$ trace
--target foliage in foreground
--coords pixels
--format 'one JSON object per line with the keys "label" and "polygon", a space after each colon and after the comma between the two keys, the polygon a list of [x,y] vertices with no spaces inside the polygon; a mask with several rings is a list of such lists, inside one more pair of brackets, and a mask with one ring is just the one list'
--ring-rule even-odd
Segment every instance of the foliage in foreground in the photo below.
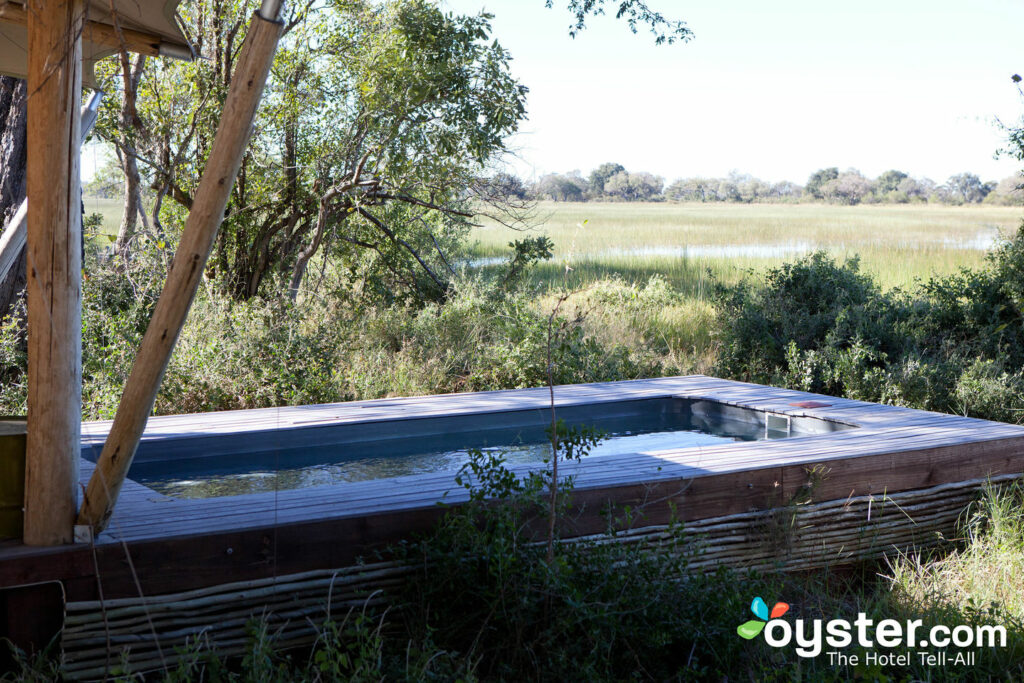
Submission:
{"label": "foliage in foreground", "polygon": [[[386,611],[355,609],[339,620],[326,619],[314,625],[319,636],[312,648],[282,652],[265,619],[252,622],[248,650],[240,657],[221,661],[201,636],[182,650],[180,663],[157,677],[165,681],[591,680],[766,681],[1013,681],[1024,677],[1024,587],[1019,569],[1024,566],[1024,492],[1019,485],[987,489],[962,522],[963,541],[932,556],[901,556],[882,566],[866,565],[846,572],[823,570],[799,576],[742,573],[722,568],[712,574],[689,573],[685,526],[674,525],[669,543],[655,548],[597,540],[557,540],[550,562],[542,542],[550,471],[517,480],[493,454],[478,453],[461,476],[473,493],[471,504],[451,511],[436,532],[395,550],[421,569]],[[862,611],[876,623],[883,619],[921,619],[924,625],[1004,625],[1008,647],[979,649],[974,667],[928,667],[912,656],[908,665],[834,666],[825,655],[804,660],[790,648],[772,649],[760,638],[749,641],[737,637],[736,626],[748,619],[750,600],[758,596],[791,604],[787,619],[852,618]],[[53,680],[59,671],[53,663],[21,657],[23,669],[2,680]],[[593,433],[561,431],[565,440],[579,454],[593,441]],[[572,507],[564,496],[558,511],[561,519]],[[139,680],[122,670],[113,680]],[[845,652],[864,655],[863,649],[851,648]],[[507,496],[497,503],[490,495]]]}
{"label": "foliage in foreground", "polygon": [[[1024,673],[1024,606],[1012,596],[1020,592],[1020,577],[1003,567],[1019,567],[1024,557],[1024,531],[1021,488],[988,489],[963,524],[968,543],[944,549],[932,557],[898,557],[886,566],[864,565],[849,572],[822,570],[799,576],[737,572],[723,567],[712,573],[691,572],[685,524],[670,524],[668,541],[658,546],[609,542],[620,523],[642,526],[642,510],[608,518],[610,536],[557,542],[554,560],[548,562],[533,530],[545,513],[537,497],[544,485],[533,478],[516,481],[497,462],[480,459],[470,465],[482,486],[470,505],[449,515],[438,532],[410,548],[421,572],[404,593],[409,609],[402,611],[406,634],[426,634],[445,652],[460,652],[481,678],[499,680],[673,680],[842,681],[860,678],[871,680],[1018,680]],[[758,595],[791,603],[793,619],[853,618],[862,611],[877,623],[883,619],[921,619],[925,625],[1002,624],[1008,631],[1007,648],[981,652],[976,668],[933,670],[912,657],[911,664],[873,667],[832,665],[825,656],[803,660],[790,648],[772,649],[761,640],[746,641],[736,636],[736,626],[748,617],[750,601]],[[572,503],[566,498],[559,518],[571,515]],[[506,503],[485,502],[494,494]],[[971,580],[976,573],[990,579]]]}

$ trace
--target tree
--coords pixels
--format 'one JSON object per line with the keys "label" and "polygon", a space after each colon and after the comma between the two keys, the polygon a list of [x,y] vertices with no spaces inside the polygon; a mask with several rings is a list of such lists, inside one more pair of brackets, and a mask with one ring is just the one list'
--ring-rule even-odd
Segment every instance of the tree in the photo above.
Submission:
{"label": "tree", "polygon": [[967,173],[963,173],[949,177],[945,185],[948,194],[949,200],[958,203],[977,203],[983,201],[989,190],[977,175]]}
{"label": "tree", "polygon": [[930,195],[934,192],[936,186],[935,182],[928,178],[916,179],[909,177],[902,180],[897,187],[897,191],[912,200],[926,201]]}
{"label": "tree", "polygon": [[[692,38],[692,33],[682,21],[666,19],[663,15],[650,9],[643,0],[613,0],[613,4],[618,4],[615,18],[625,18],[631,31],[635,34],[640,24],[647,24],[654,36],[656,44],[666,43],[671,44],[678,40],[685,42]],[[569,27],[569,34],[574,37],[583,30],[588,16],[603,14],[606,0],[569,0],[568,8],[575,18],[575,23]],[[545,5],[550,9],[554,4],[555,0],[545,0]]]}
{"label": "tree", "polygon": [[541,177],[536,189],[537,196],[555,201],[582,201],[586,199],[587,184],[577,172],[564,175],[560,174],[549,174]]}
{"label": "tree", "polygon": [[819,189],[821,196],[829,201],[842,204],[853,205],[860,203],[866,197],[871,194],[874,188],[870,181],[855,169],[849,169],[833,179],[822,184]]}
{"label": "tree", "polygon": [[876,192],[880,195],[884,196],[892,192],[898,192],[900,184],[902,181],[908,178],[908,174],[897,170],[888,170],[880,175],[875,182]]}
{"label": "tree", "polygon": [[488,178],[483,178],[478,181],[475,190],[478,196],[489,197],[498,200],[508,201],[517,200],[521,202],[528,200],[530,193],[525,183],[518,176],[505,172],[499,172]]}
{"label": "tree", "polygon": [[[0,226],[5,228],[18,209],[25,197],[26,191],[25,173],[26,169],[26,156],[27,90],[26,81],[0,75]],[[0,320],[7,316],[25,286],[25,256],[24,249],[6,277],[0,280]]]}
{"label": "tree", "polygon": [[[1009,156],[1019,161],[1024,162],[1024,117],[1022,117],[1018,123],[1014,125],[1009,125],[999,122],[1000,127],[1007,136],[1007,145],[996,153],[1001,156]],[[1011,79],[1015,86],[1022,101],[1024,101],[1024,90],[1021,85],[1022,81],[1022,77],[1018,74],[1012,74]]]}
{"label": "tree", "polygon": [[660,195],[664,184],[663,178],[646,172],[632,173],[621,171],[609,178],[605,184],[605,190],[608,195],[616,197],[625,201],[647,201]]}
{"label": "tree", "polygon": [[735,170],[729,173],[728,181],[736,187],[736,192],[740,201],[748,203],[753,202],[767,195],[769,188],[767,184],[749,174],[742,174]]}
{"label": "tree", "polygon": [[1000,203],[1012,205],[1019,205],[1024,204],[1024,174],[1016,174],[1016,175],[1005,178],[999,182],[989,197],[995,199]]}
{"label": "tree", "polygon": [[[508,53],[490,38],[489,14],[468,17],[448,15],[426,0],[353,1],[313,10],[311,4],[292,7],[253,137],[241,167],[207,273],[225,291],[240,300],[257,295],[268,281],[295,296],[314,257],[333,258],[338,272],[390,297],[437,298],[445,296],[452,269],[445,253],[468,229],[472,201],[488,164],[504,152],[504,141],[525,115],[525,89],[508,74]],[[233,65],[254,0],[223,4],[218,0],[203,0],[190,6],[184,15],[199,49],[212,59],[193,63],[149,62],[136,101],[144,144],[136,150],[157,197],[155,214],[179,222],[188,208],[217,124],[220,104],[229,86]],[[111,101],[99,133],[127,153],[115,123],[123,102]]]}
{"label": "tree", "polygon": [[618,173],[626,171],[625,167],[617,163],[609,162],[601,165],[592,171],[589,177],[589,184],[591,191],[597,196],[605,195],[605,185],[608,179]]}
{"label": "tree", "polygon": [[814,198],[819,199],[824,198],[821,188],[827,182],[837,179],[839,175],[839,171],[837,167],[831,167],[816,171],[810,177],[805,187],[805,191]]}
{"label": "tree", "polygon": [[121,101],[118,119],[116,154],[124,176],[124,200],[121,224],[119,228],[115,246],[117,253],[126,258],[129,254],[135,236],[138,219],[148,229],[147,220],[142,198],[142,179],[138,165],[139,145],[136,137],[144,131],[136,107],[139,85],[146,63],[146,55],[138,54],[131,57],[122,51],[119,56],[119,62],[121,81]]}
{"label": "tree", "polygon": [[666,198],[675,201],[697,201],[701,202],[714,201],[716,198],[714,188],[719,184],[717,180],[698,177],[674,180],[664,191]]}
{"label": "tree", "polygon": [[731,202],[739,202],[741,199],[739,188],[732,178],[725,178],[719,179],[715,188],[715,196],[718,201]]}
{"label": "tree", "polygon": [[772,184],[768,192],[769,197],[777,199],[798,199],[804,192],[804,188],[790,181],[780,181],[780,182]]}

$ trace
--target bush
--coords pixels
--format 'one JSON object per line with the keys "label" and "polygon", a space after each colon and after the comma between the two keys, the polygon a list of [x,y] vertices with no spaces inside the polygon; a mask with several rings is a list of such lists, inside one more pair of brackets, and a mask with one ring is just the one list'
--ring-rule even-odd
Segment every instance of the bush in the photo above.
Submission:
{"label": "bush", "polygon": [[[759,284],[747,278],[732,286],[716,285],[714,296],[719,315],[721,347],[716,369],[719,373],[752,381],[770,383],[786,375],[790,364],[820,364],[827,349],[840,349],[856,342],[874,349],[898,346],[894,331],[881,320],[895,317],[886,308],[878,287],[869,277],[859,272],[859,263],[855,258],[839,265],[824,252],[817,252],[794,263],[768,270]],[[800,369],[795,366],[791,369],[802,377],[801,386],[830,385],[829,380],[811,367]]]}
{"label": "bush", "polygon": [[722,376],[859,399],[1019,423],[1024,421],[1024,323],[1020,312],[1024,303],[1024,231],[1020,231],[990,254],[985,267],[923,282],[913,292],[883,291],[867,276],[860,273],[855,259],[841,264],[820,252],[767,272],[761,282],[746,278],[736,285],[716,287],[722,348],[715,369]]}
{"label": "bush", "polygon": [[[356,305],[343,291],[293,302],[286,298],[234,301],[211,287],[200,288],[167,369],[154,409],[160,414],[281,406],[410,395],[542,386],[547,380],[547,341],[550,307],[520,282],[510,279],[466,279],[455,284],[445,301],[418,305],[365,300]],[[87,255],[83,305],[83,418],[111,419],[162,287],[167,265],[165,248],[144,243],[127,263],[115,261],[93,247]],[[555,338],[552,356],[556,384],[638,378],[664,372],[661,357],[668,347],[652,331],[659,328],[664,304],[676,296],[663,281],[656,280],[614,304],[612,318],[623,319],[623,311],[642,323],[639,341],[600,334],[605,308],[598,311],[584,307],[555,316],[552,322]],[[17,313],[0,324],[0,411],[24,413],[26,359],[23,316]]]}

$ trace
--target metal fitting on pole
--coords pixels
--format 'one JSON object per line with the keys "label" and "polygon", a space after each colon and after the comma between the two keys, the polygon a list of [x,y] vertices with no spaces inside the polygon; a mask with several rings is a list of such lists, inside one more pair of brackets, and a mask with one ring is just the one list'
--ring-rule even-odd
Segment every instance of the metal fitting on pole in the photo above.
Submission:
{"label": "metal fitting on pole", "polygon": [[262,0],[262,3],[258,13],[264,20],[275,22],[279,21],[280,15],[283,12],[284,0]]}

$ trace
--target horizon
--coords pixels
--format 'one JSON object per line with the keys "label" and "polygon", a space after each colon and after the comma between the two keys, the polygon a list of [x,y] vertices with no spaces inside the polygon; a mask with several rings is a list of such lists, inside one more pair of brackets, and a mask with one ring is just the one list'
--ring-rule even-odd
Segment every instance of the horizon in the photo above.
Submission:
{"label": "horizon", "polygon": [[445,9],[461,14],[492,13],[492,37],[510,52],[512,73],[528,88],[528,119],[509,144],[518,153],[508,169],[527,180],[578,170],[584,175],[604,162],[620,163],[632,172],[647,171],[666,179],[727,176],[732,170],[771,182],[789,181],[803,185],[814,171],[827,167],[855,168],[871,179],[891,168],[941,184],[954,174],[973,173],[985,181],[997,181],[1021,171],[1019,161],[992,157],[1006,142],[995,121],[1019,121],[1023,104],[1010,76],[1021,69],[1014,27],[1024,22],[1024,7],[1001,0],[985,0],[971,6],[916,1],[899,7],[873,0],[852,9],[827,7],[805,0],[796,0],[767,8],[748,0],[727,6],[700,5],[677,9],[662,1],[656,8],[671,18],[684,20],[695,35],[691,42],[657,46],[645,29],[632,36],[625,22],[606,15],[592,18],[575,40],[567,34],[571,16],[562,8],[545,9],[543,0],[443,0]]}

